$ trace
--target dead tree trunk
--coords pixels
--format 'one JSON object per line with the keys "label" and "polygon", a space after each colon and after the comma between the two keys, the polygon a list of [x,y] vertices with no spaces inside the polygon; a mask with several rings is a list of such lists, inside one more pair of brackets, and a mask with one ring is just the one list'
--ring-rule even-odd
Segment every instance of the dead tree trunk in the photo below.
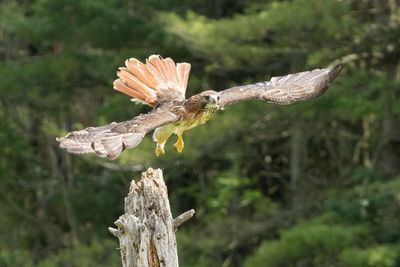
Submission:
{"label": "dead tree trunk", "polygon": [[119,229],[109,227],[109,231],[119,239],[122,263],[123,267],[152,267],[159,266],[174,267],[178,266],[177,244],[176,243],[175,232],[176,228],[194,215],[194,210],[190,210],[173,219],[171,214],[166,185],[165,185],[161,169],[154,170],[150,168],[143,173],[140,181],[136,183],[132,180],[129,192],[125,200],[125,213],[115,223]]}

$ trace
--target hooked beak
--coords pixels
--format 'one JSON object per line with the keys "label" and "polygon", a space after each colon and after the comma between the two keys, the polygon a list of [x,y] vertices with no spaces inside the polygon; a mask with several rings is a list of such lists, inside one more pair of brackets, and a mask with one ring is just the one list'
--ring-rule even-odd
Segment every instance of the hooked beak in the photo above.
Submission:
{"label": "hooked beak", "polygon": [[210,95],[210,102],[215,104],[219,104],[219,97],[220,99],[219,95]]}
{"label": "hooked beak", "polygon": [[219,101],[220,97],[219,94],[215,94],[217,95],[210,95],[210,103],[214,104],[214,105],[217,109],[218,111],[220,108]]}

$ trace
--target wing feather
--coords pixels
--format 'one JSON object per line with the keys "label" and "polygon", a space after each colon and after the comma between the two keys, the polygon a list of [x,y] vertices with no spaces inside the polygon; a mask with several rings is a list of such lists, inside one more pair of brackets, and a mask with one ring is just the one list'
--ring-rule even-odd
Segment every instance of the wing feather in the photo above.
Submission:
{"label": "wing feather", "polygon": [[269,81],[252,84],[243,86],[239,86],[224,90],[219,93],[220,97],[219,103],[221,107],[242,101],[253,99],[261,99],[276,104],[284,105],[291,104],[297,101],[301,101],[314,98],[321,95],[327,90],[331,83],[339,74],[342,68],[342,65],[338,65],[331,69],[316,69],[311,71],[301,72],[284,76],[274,77]]}
{"label": "wing feather", "polygon": [[149,113],[140,115],[128,121],[118,123],[114,122],[108,125],[97,127],[89,127],[83,130],[71,132],[64,137],[57,138],[61,148],[65,148],[69,152],[78,154],[91,153],[95,153],[101,157],[107,157],[110,159],[116,159],[125,148],[133,148],[139,144],[147,133],[152,130],[163,125],[179,120],[181,117],[170,111],[169,106],[162,106]]}

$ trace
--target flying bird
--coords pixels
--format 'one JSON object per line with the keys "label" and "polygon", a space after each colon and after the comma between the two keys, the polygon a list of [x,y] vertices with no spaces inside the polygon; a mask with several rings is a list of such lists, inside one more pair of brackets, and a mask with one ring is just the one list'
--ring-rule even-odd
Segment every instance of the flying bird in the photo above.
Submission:
{"label": "flying bird", "polygon": [[317,69],[273,78],[269,81],[260,82],[253,84],[233,87],[219,92],[208,90],[187,98],[185,96],[191,65],[187,63],[176,63],[170,58],[163,58],[158,55],[152,55],[143,63],[133,57],[125,61],[125,67],[120,67],[117,73],[118,77],[113,84],[114,89],[132,97],[132,100],[146,104],[154,108],[148,114],[141,114],[127,121],[117,123],[113,122],[107,125],[98,127],[89,127],[85,129],[68,133],[65,137],[57,138],[61,148],[65,148],[68,152],[77,154],[90,153],[95,153],[99,156],[111,159],[116,159],[124,149],[128,149],[136,147],[148,132],[154,130],[153,141],[157,143],[155,151],[157,156],[164,154],[164,146],[171,135],[176,134],[177,140],[173,147],[180,153],[184,148],[183,134],[184,132],[208,121],[216,111],[222,110],[225,106],[246,100],[259,99],[275,104],[286,105],[298,101],[311,99],[321,95],[326,91],[330,84],[339,74],[342,66],[337,64],[334,68]]}

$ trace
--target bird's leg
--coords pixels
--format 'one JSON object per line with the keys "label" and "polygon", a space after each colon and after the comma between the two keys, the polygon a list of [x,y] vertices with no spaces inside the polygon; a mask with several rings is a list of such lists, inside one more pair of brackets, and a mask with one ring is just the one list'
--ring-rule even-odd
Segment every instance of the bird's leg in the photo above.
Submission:
{"label": "bird's leg", "polygon": [[165,144],[165,142],[163,143],[157,143],[155,151],[156,156],[158,157],[164,154],[165,154],[164,148]]}
{"label": "bird's leg", "polygon": [[167,126],[163,126],[156,129],[153,134],[153,140],[158,143],[157,144],[155,151],[157,157],[161,156],[161,155],[165,154],[164,147],[168,139],[172,134],[174,130],[174,128],[169,125],[165,125]]}
{"label": "bird's leg", "polygon": [[182,133],[180,133],[179,135],[178,133],[178,138],[176,143],[174,144],[174,148],[175,148],[177,152],[181,153],[183,151],[184,147],[184,143],[182,135]]}

